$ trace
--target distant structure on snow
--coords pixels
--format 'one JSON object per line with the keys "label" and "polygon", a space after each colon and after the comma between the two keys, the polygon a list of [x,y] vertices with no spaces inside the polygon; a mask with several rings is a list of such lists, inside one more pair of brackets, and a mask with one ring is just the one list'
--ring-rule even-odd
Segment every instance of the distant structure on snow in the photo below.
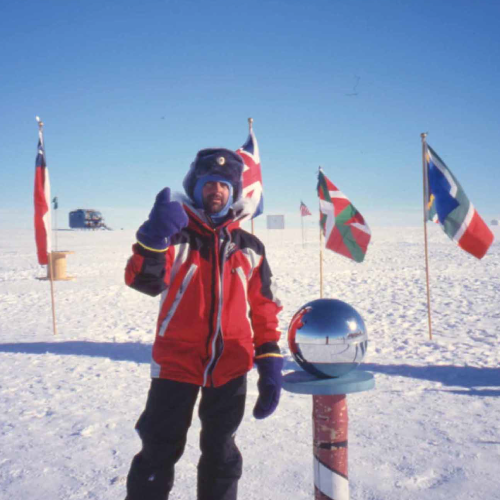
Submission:
{"label": "distant structure on snow", "polygon": [[78,209],[69,213],[69,224],[70,228],[75,229],[111,229],[105,224],[104,219],[102,215],[99,211],[91,209]]}
{"label": "distant structure on snow", "polygon": [[490,224],[493,226],[495,226],[499,225],[499,221],[497,219],[493,219]]}

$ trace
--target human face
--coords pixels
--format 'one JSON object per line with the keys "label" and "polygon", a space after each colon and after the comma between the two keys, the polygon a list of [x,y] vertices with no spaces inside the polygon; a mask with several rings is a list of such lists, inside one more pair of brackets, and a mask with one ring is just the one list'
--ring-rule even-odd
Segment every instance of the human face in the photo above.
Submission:
{"label": "human face", "polygon": [[223,209],[228,201],[229,193],[229,187],[225,183],[217,181],[206,182],[202,190],[202,196],[204,208],[209,214],[213,214],[217,213]]}

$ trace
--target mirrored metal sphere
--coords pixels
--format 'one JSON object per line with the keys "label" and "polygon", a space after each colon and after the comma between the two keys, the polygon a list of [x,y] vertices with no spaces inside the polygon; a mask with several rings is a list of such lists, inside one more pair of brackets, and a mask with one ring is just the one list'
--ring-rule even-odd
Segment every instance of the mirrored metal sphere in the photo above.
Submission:
{"label": "mirrored metal sphere", "polygon": [[329,378],[342,376],[354,369],[362,362],[366,352],[368,339],[365,324],[359,313],[350,305],[340,300],[334,299],[319,299],[310,302],[301,307],[291,320],[288,331],[288,344],[293,357],[304,370],[320,378]]}

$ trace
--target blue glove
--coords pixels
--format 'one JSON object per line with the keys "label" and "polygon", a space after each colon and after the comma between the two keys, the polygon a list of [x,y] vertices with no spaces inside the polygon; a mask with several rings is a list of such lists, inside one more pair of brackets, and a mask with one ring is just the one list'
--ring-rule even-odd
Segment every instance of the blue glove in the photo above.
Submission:
{"label": "blue glove", "polygon": [[253,411],[253,414],[256,419],[263,419],[271,415],[276,409],[279,402],[282,385],[282,378],[283,358],[276,343],[272,342],[263,345],[266,346],[273,345],[277,348],[271,350],[278,352],[270,352],[256,355],[255,362],[259,375],[257,386],[258,386],[259,395]]}
{"label": "blue glove", "polygon": [[153,207],[149,215],[148,220],[141,225],[136,235],[138,242],[144,247],[150,250],[157,251],[165,251],[168,247],[169,243],[167,239],[181,231],[188,223],[188,217],[180,202],[174,201],[170,201],[170,189],[167,187],[158,193]]}

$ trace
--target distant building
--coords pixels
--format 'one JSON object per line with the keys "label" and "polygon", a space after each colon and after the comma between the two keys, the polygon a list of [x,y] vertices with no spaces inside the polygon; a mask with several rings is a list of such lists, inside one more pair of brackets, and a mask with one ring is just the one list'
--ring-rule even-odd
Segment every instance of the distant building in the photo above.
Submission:
{"label": "distant building", "polygon": [[91,209],[78,209],[69,213],[69,224],[70,228],[77,229],[101,229],[99,228],[109,229],[106,225],[102,216],[101,212]]}
{"label": "distant building", "polygon": [[499,221],[497,219],[493,219],[492,221],[491,219],[491,224],[492,226],[496,226],[499,225]]}
{"label": "distant building", "polygon": [[285,229],[285,222],[284,215],[267,215],[267,229]]}

